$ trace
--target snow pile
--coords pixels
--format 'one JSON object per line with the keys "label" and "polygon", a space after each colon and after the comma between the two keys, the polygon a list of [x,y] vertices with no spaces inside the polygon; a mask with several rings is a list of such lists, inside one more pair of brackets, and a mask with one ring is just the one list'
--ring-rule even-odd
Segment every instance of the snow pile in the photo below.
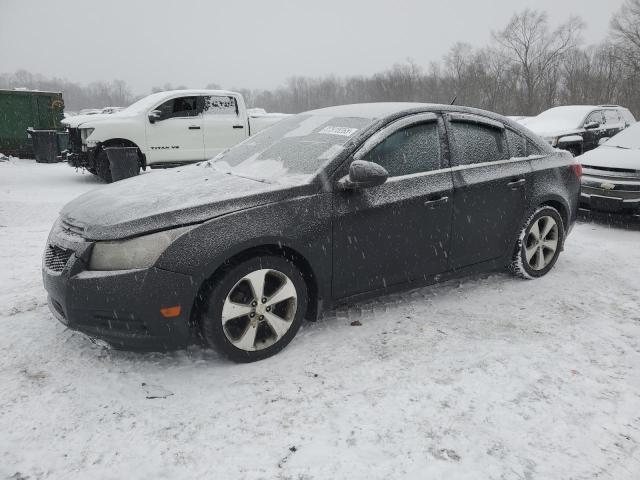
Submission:
{"label": "snow pile", "polygon": [[106,188],[92,175],[78,173],[65,165],[18,160],[0,173],[0,415],[0,478],[62,479],[114,478],[329,479],[532,479],[603,478],[634,480],[640,477],[639,447],[640,437],[640,349],[639,232],[591,224],[576,225],[553,273],[537,281],[522,281],[502,273],[473,277],[342,307],[305,326],[291,344],[277,356],[255,364],[234,366],[211,351],[195,348],[170,354],[134,354],[103,349],[57,323],[48,311],[40,274],[41,256],[50,226],[62,204],[90,188]]}

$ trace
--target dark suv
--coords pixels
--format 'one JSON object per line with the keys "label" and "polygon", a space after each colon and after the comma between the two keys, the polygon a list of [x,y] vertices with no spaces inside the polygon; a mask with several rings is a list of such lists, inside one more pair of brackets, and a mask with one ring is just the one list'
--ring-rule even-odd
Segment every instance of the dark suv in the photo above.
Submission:
{"label": "dark suv", "polygon": [[522,120],[523,124],[535,133],[544,138],[551,146],[569,151],[575,156],[580,155],[597,147],[635,122],[633,114],[626,108],[613,105],[602,105],[600,106],[563,106],[550,109],[533,118]]}
{"label": "dark suv", "polygon": [[291,341],[305,318],[313,319],[332,304],[481,271],[510,267],[519,277],[536,278],[552,270],[577,214],[581,168],[567,152],[558,152],[514,122],[491,112],[452,106],[392,103],[339,106],[303,113],[280,121],[208,162],[169,171],[151,173],[92,191],[65,205],[48,238],[43,263],[43,275],[52,313],[66,325],[119,348],[160,349],[181,347],[198,337],[236,361],[254,361],[274,354]]}

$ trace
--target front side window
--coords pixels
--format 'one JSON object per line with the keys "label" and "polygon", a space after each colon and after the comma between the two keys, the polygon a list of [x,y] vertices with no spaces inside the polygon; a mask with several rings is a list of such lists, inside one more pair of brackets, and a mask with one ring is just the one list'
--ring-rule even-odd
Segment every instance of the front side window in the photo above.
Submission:
{"label": "front side window", "polygon": [[509,152],[504,141],[503,130],[486,124],[460,121],[453,121],[451,124],[451,141],[454,161],[455,165],[466,165],[498,161],[509,158]]}
{"label": "front side window", "polygon": [[604,123],[603,118],[603,116],[601,111],[597,111],[590,114],[585,121],[585,125],[588,124],[593,123],[595,122],[599,124],[603,124]]}
{"label": "front side window", "polygon": [[391,177],[402,176],[434,170],[441,168],[440,156],[440,142],[437,122],[433,121],[404,128],[393,133],[386,138],[364,157],[364,160],[376,163],[385,168]]}
{"label": "front side window", "polygon": [[204,103],[203,108],[204,115],[237,115],[238,111],[237,102],[234,96],[206,96],[202,98]]}
{"label": "front side window", "polygon": [[170,118],[183,117],[191,117],[196,116],[199,114],[197,106],[197,96],[191,96],[189,97],[180,97],[166,101],[154,109],[161,112],[159,120],[165,120]]}

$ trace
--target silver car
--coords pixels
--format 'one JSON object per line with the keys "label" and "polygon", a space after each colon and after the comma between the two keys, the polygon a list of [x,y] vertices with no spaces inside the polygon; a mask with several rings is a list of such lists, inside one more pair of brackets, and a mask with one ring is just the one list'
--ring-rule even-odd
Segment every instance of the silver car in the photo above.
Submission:
{"label": "silver car", "polygon": [[581,194],[581,207],[593,210],[640,215],[640,123],[636,123],[607,141],[598,148],[578,157],[578,161],[583,165],[583,171]]}

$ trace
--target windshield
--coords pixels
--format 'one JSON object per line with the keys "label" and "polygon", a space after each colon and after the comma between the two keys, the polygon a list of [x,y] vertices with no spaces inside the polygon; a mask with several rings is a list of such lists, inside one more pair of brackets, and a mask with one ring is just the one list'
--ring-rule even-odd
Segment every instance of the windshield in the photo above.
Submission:
{"label": "windshield", "polygon": [[613,137],[603,145],[610,147],[614,147],[633,149],[640,149],[640,123],[636,123],[621,132]]}
{"label": "windshield", "polygon": [[283,120],[225,152],[205,164],[213,167],[220,171],[272,183],[306,183],[326,164],[335,158],[343,149],[345,144],[355,135],[374,121],[368,118],[352,117],[337,117],[307,114],[301,114]]}
{"label": "windshield", "polygon": [[526,124],[530,129],[540,132],[550,132],[576,129],[581,127],[585,117],[592,111],[591,107],[558,107],[550,109],[529,120]]}
{"label": "windshield", "polygon": [[167,96],[167,92],[158,92],[145,97],[135,102],[129,106],[119,112],[120,113],[131,113],[129,114],[143,113],[145,112],[154,106],[165,97]]}

